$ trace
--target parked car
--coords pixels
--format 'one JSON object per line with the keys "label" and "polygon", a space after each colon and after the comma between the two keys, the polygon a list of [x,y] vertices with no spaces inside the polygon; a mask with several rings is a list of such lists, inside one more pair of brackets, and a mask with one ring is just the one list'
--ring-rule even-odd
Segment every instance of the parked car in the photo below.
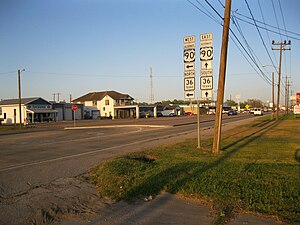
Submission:
{"label": "parked car", "polygon": [[257,108],[255,108],[254,111],[254,116],[258,116],[263,115],[263,113],[261,109]]}
{"label": "parked car", "polygon": [[237,115],[237,111],[233,110],[229,110],[227,114],[228,116],[233,115]]}
{"label": "parked car", "polygon": [[185,112],[185,115],[190,116],[194,115],[193,114],[192,112]]}

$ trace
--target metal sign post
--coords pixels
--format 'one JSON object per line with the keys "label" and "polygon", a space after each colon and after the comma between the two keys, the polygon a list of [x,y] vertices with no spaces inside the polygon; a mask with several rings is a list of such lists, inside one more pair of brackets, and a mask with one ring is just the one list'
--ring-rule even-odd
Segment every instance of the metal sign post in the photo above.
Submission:
{"label": "metal sign post", "polygon": [[74,128],[76,126],[75,121],[75,115],[76,117],[75,112],[78,108],[78,106],[76,105],[72,105],[73,114],[74,122]]}

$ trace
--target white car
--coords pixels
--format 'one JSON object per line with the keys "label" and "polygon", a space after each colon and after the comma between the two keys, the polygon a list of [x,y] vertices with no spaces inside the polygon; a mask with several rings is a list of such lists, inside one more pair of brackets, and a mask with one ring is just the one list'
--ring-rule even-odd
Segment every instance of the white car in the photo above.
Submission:
{"label": "white car", "polygon": [[254,116],[258,116],[263,115],[263,113],[261,109],[257,108],[255,108],[254,111]]}

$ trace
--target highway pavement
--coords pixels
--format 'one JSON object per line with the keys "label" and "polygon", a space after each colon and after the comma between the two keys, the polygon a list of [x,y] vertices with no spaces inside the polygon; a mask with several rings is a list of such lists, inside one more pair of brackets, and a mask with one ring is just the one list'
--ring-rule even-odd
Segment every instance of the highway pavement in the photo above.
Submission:
{"label": "highway pavement", "polygon": [[[72,179],[83,176],[92,167],[110,158],[118,156],[128,152],[139,151],[152,147],[167,144],[179,142],[187,138],[195,138],[197,124],[197,120],[195,116],[183,116],[185,117],[162,118],[154,118],[135,120],[118,120],[76,121],[76,125],[75,130],[72,122],[61,122],[57,123],[41,124],[34,128],[23,131],[13,131],[0,133],[0,212],[0,222],[5,221],[6,213],[11,213],[18,209],[20,214],[26,217],[27,214],[33,214],[34,203],[29,207],[27,201],[23,199],[24,205],[19,205],[15,203],[20,196],[28,196],[38,190],[45,190],[45,188],[54,182]],[[224,124],[239,124],[239,121],[245,121],[253,119],[253,115],[246,114],[242,114],[237,116],[230,116],[224,115]],[[201,119],[201,127],[203,137],[208,130],[211,133],[214,124],[214,116],[203,116]],[[22,208],[25,204],[30,208],[29,212]]]}

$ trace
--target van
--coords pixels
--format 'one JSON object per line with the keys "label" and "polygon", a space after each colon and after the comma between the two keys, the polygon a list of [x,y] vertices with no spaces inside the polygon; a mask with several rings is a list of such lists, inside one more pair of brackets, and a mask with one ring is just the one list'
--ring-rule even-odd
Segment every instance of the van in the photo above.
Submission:
{"label": "van", "polygon": [[258,108],[255,108],[254,111],[254,116],[258,116],[263,115],[262,110]]}

